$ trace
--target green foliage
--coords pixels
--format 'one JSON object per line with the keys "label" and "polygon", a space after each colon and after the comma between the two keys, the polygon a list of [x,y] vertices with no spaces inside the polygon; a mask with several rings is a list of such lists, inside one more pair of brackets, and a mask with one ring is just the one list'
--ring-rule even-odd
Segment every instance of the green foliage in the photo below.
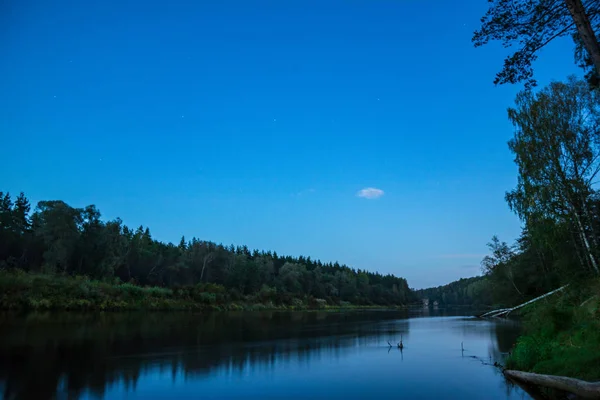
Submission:
{"label": "green foliage", "polygon": [[[570,376],[590,380],[600,380],[600,315],[598,311],[600,307],[600,300],[596,297],[589,297],[585,307],[581,306],[581,288],[577,287],[568,291],[564,295],[528,309],[525,315],[525,322],[526,334],[519,339],[507,362],[507,367],[512,368],[547,374]],[[592,284],[586,283],[586,294],[600,293],[600,281],[596,281]]]}
{"label": "green foliage", "polygon": [[205,293],[200,293],[199,299],[199,303],[200,302],[204,304],[215,304],[216,302],[216,295],[213,293],[209,293],[203,292]]}
{"label": "green foliage", "polygon": [[[509,117],[515,128],[515,133],[509,144],[518,168],[518,185],[506,195],[507,203],[523,222],[523,232],[512,247],[494,236],[489,244],[490,255],[482,260],[483,277],[460,280],[444,286],[416,291],[418,297],[443,305],[473,304],[511,306],[525,302],[566,284],[567,290],[531,304],[518,311],[525,315],[525,334],[518,341],[507,362],[508,368],[594,380],[600,379],[600,228],[600,195],[597,191],[597,180],[600,173],[600,93],[573,77],[565,83],[555,82],[537,92],[524,91],[517,96],[516,107],[509,109]],[[515,15],[526,6],[536,7],[539,2],[514,2],[493,0],[492,10],[484,19],[484,31],[477,40],[488,41],[491,35],[500,35],[496,39],[514,30],[514,26],[503,26],[504,21],[512,25]],[[527,64],[507,65],[505,72],[499,79],[529,79]],[[532,26],[525,29],[525,36],[536,33]],[[528,18],[542,11],[536,8]],[[490,33],[493,27],[500,29],[495,33]]]}
{"label": "green foliage", "polygon": [[292,307],[297,310],[304,309],[307,307],[302,299],[294,298],[291,303]]}
{"label": "green foliage", "polygon": [[3,294],[0,298],[0,308],[11,309],[59,309],[80,310],[93,309],[110,310],[141,309],[186,309],[197,308],[197,304],[187,298],[175,296],[172,290],[163,288],[151,287],[144,288],[127,283],[123,284],[110,284],[105,282],[90,280],[85,277],[66,277],[28,273],[18,270],[0,273],[0,289]]}
{"label": "green foliage", "polygon": [[129,283],[111,283],[95,280],[82,276],[75,277],[30,273],[17,269],[10,271],[0,271],[0,309],[19,310],[98,310],[105,311],[128,310],[209,310],[217,311],[226,310],[232,311],[247,310],[269,310],[286,309],[297,310],[353,307],[350,302],[341,301],[330,306],[322,299],[292,297],[290,294],[279,295],[276,289],[265,285],[260,292],[254,295],[243,296],[233,288],[233,293],[229,293],[224,286],[213,284],[200,284],[193,286],[173,288],[142,287]]}
{"label": "green foliage", "polygon": [[[509,206],[522,220],[524,228],[518,240],[511,246],[494,237],[489,245],[491,255],[481,261],[492,303],[501,306],[510,306],[522,303],[564,285],[599,275],[600,239],[600,197],[593,186],[600,170],[600,101],[599,92],[592,90],[586,83],[571,77],[565,83],[555,82],[537,92],[524,91],[517,95],[515,107],[508,110],[509,117],[515,128],[514,136],[509,142],[509,148],[514,155],[519,172],[517,186],[505,195]],[[551,315],[543,315],[546,321],[561,321],[566,315],[555,318]]]}
{"label": "green foliage", "polygon": [[277,289],[273,287],[271,287],[267,285],[263,285],[257,295],[261,302],[265,303],[277,301]]}
{"label": "green foliage", "polygon": [[[0,270],[13,271],[20,269],[32,273],[38,273],[36,286],[51,287],[66,284],[60,288],[75,298],[103,297],[97,292],[114,297],[115,302],[92,303],[102,304],[105,309],[117,308],[133,303],[153,308],[166,307],[170,298],[184,298],[202,305],[216,306],[234,302],[257,304],[285,305],[299,308],[306,307],[306,298],[328,298],[331,305],[342,301],[373,305],[392,305],[407,304],[415,299],[404,278],[352,269],[348,266],[312,260],[308,257],[282,257],[273,252],[251,251],[246,247],[225,246],[196,239],[186,242],[183,237],[177,246],[171,243],[163,243],[153,239],[148,228],[140,227],[134,230],[124,226],[121,220],[102,222],[100,212],[92,205],[82,208],[74,208],[61,201],[41,201],[31,216],[28,200],[22,194],[13,202],[9,194],[0,193]],[[41,308],[58,307],[68,302],[39,303],[33,296],[27,307]],[[66,277],[84,276],[77,288],[72,288]],[[98,280],[94,285],[89,285],[88,280]],[[77,307],[77,303],[68,303],[68,307]]]}
{"label": "green foliage", "polygon": [[475,277],[471,278],[463,278],[446,285],[430,288],[418,290],[414,293],[422,300],[427,300],[430,306],[436,304],[440,306],[486,306],[492,304],[489,288],[489,283],[486,277]]}

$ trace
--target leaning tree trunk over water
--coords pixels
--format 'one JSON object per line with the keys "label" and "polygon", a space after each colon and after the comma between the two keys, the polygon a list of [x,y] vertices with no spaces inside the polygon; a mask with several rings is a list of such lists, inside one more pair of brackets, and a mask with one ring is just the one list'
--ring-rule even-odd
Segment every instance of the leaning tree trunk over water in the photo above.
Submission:
{"label": "leaning tree trunk over water", "polygon": [[503,375],[519,383],[524,383],[553,389],[560,390],[574,394],[583,398],[596,399],[600,398],[600,382],[589,382],[577,379],[562,376],[546,375],[510,370],[505,370]]}
{"label": "leaning tree trunk over water", "polygon": [[485,313],[479,316],[480,318],[484,318],[488,317],[491,318],[499,317],[503,315],[506,316],[511,312],[515,310],[523,307],[555,293],[561,291],[569,285],[565,285],[561,287],[531,300],[513,307],[501,309],[493,310]]}

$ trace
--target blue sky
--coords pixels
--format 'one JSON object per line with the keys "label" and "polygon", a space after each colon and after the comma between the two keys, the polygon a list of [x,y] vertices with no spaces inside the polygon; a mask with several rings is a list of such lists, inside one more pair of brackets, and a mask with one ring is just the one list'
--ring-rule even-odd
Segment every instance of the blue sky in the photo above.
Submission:
{"label": "blue sky", "polygon": [[[61,199],[76,207],[94,203],[108,220],[120,216],[128,226],[149,226],[156,239],[177,242],[181,235],[332,261],[407,277],[410,287],[437,285],[479,273],[479,264],[493,233],[510,242],[519,234],[519,222],[504,203],[504,193],[516,184],[516,170],[506,144],[513,132],[505,114],[520,86],[495,87],[492,82],[507,53],[498,43],[475,49],[469,41],[487,7],[487,1],[314,1],[40,1],[4,1],[0,14],[0,130],[2,148],[0,191],[24,192],[33,200]],[[540,85],[579,72],[574,65],[571,42],[564,40],[544,50],[535,66]],[[376,199],[356,195],[368,187],[384,192]]]}

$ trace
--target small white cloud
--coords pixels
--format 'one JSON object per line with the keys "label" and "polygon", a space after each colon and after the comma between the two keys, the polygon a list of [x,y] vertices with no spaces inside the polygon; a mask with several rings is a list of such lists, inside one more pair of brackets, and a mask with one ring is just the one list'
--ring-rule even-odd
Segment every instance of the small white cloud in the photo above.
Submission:
{"label": "small white cloud", "polygon": [[380,189],[374,188],[368,187],[370,188],[365,188],[359,191],[357,194],[358,197],[369,199],[376,199],[384,195],[384,191]]}

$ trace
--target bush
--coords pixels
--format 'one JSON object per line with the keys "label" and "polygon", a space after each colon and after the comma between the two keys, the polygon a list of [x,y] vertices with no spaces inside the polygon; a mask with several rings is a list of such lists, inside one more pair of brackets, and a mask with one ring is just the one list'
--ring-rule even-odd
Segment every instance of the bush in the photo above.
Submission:
{"label": "bush", "polygon": [[257,296],[261,302],[265,303],[275,301],[277,298],[277,290],[275,287],[271,287],[263,284]]}
{"label": "bush", "polygon": [[173,292],[172,290],[167,288],[153,287],[148,287],[150,288],[145,288],[146,293],[152,296],[161,298],[165,298],[173,296]]}
{"label": "bush", "polygon": [[129,283],[116,284],[92,280],[84,276],[75,277],[38,274],[14,270],[12,271],[0,271],[0,308],[7,309],[57,309],[80,310],[90,309],[109,310],[152,309],[186,309],[204,307],[215,302],[215,294],[207,294],[201,298],[198,306],[187,297],[176,296],[174,292],[170,289],[158,287],[142,287]]}
{"label": "bush", "polygon": [[510,357],[507,362],[507,368],[517,368],[527,370],[531,370],[543,358],[542,356],[543,352],[541,344],[537,341],[535,337],[527,336],[521,336],[518,340]]}
{"label": "bush", "polygon": [[243,299],[243,298],[242,294],[236,289],[234,288],[230,290],[229,295],[230,299],[233,301],[239,301]]}
{"label": "bush", "polygon": [[225,287],[222,285],[211,283],[208,283],[204,284],[204,291],[211,293],[220,294],[225,293],[226,291]]}
{"label": "bush", "polygon": [[211,305],[216,303],[216,295],[213,293],[209,293],[203,292],[205,293],[200,293],[199,300],[201,303],[205,304],[209,304]]}
{"label": "bush", "polygon": [[291,302],[291,304],[294,308],[295,309],[302,309],[306,308],[305,304],[304,303],[301,299],[297,298],[293,298]]}
{"label": "bush", "polygon": [[520,337],[512,352],[507,360],[507,368],[516,369],[546,374],[569,376],[582,379],[595,380],[600,379],[600,321],[594,313],[600,305],[600,300],[589,297],[592,302],[581,308],[581,296],[577,293],[567,292],[562,296],[528,308],[525,317],[524,325],[526,334]]}
{"label": "bush", "polygon": [[145,290],[142,288],[138,286],[134,285],[130,283],[125,283],[115,287],[125,294],[130,296],[134,298],[141,298],[144,294]]}
{"label": "bush", "polygon": [[314,300],[316,308],[324,308],[327,306],[327,302],[325,299],[317,298],[315,299]]}

